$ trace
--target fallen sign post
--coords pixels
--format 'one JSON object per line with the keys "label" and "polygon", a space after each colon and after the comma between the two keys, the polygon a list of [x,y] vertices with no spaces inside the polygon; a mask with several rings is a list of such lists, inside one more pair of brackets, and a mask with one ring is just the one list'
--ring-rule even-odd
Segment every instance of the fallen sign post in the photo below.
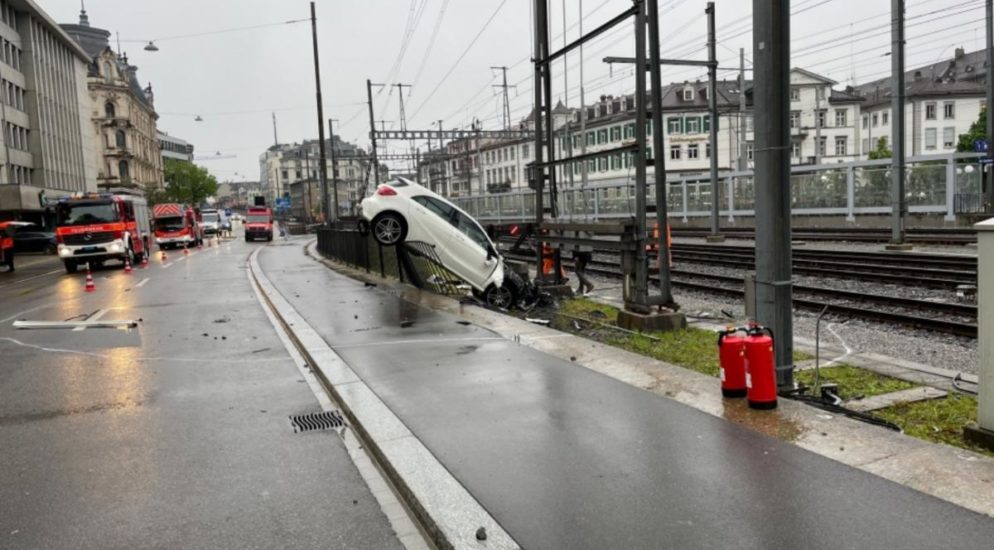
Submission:
{"label": "fallen sign post", "polygon": [[17,329],[64,329],[87,328],[135,328],[139,323],[135,320],[109,320],[87,321],[44,321],[14,320],[13,327]]}

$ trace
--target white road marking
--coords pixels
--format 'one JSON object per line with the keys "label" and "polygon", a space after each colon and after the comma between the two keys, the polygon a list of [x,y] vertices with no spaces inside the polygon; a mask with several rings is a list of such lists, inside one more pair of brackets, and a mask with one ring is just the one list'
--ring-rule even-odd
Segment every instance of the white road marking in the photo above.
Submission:
{"label": "white road marking", "polygon": [[63,271],[62,269],[58,269],[47,272],[33,276],[18,280],[10,282],[0,286],[0,288],[8,286],[11,286],[29,281],[35,279],[46,276],[59,273]]}
{"label": "white road marking", "polygon": [[[215,358],[196,358],[144,356],[133,358],[138,361],[158,361],[188,363],[233,363],[237,364],[252,363],[265,363],[270,364],[287,359],[283,357],[247,358],[249,357],[225,358],[221,357]],[[0,337],[0,341],[6,341],[22,347],[50,353],[71,354],[81,355],[104,359],[113,359],[112,356],[98,353],[62,348],[50,348],[28,343],[9,337]]]}
{"label": "white road marking", "polygon": [[147,277],[146,277],[133,288],[140,288],[146,284],[151,279]]}
{"label": "white road marking", "polygon": [[[108,310],[104,309],[98,309],[94,314],[84,320],[89,321],[95,321],[100,319],[103,315],[107,313]],[[88,327],[82,326],[78,326],[80,327],[73,328],[72,331],[76,332],[85,330]]]}

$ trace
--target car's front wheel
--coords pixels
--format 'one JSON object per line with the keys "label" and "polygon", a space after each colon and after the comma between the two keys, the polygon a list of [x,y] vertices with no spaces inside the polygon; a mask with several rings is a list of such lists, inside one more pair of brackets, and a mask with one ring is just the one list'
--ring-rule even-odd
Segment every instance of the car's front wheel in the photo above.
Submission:
{"label": "car's front wheel", "polygon": [[372,232],[376,241],[382,245],[388,246],[392,246],[401,242],[405,239],[407,232],[407,226],[405,221],[399,214],[388,212],[379,215],[372,221]]}
{"label": "car's front wheel", "polygon": [[510,309],[514,302],[514,292],[506,283],[499,286],[491,285],[484,293],[484,300],[488,306],[500,309]]}

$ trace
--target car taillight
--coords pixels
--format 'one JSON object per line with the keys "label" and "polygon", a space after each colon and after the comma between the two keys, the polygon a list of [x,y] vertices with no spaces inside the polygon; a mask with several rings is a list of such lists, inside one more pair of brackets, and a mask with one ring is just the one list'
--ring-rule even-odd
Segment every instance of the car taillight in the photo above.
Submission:
{"label": "car taillight", "polygon": [[380,185],[377,189],[376,194],[382,196],[394,196],[398,193],[391,187],[387,185]]}

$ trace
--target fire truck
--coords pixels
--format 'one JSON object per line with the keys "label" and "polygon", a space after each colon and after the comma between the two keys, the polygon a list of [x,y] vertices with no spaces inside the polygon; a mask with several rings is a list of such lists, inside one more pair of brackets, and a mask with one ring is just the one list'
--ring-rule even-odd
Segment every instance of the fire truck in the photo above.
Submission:
{"label": "fire truck", "polygon": [[263,238],[269,241],[273,241],[273,217],[272,210],[267,207],[258,206],[248,207],[246,218],[244,223],[245,235],[245,240],[250,241],[259,238]]}
{"label": "fire truck", "polygon": [[176,203],[156,204],[153,208],[153,217],[155,240],[160,249],[173,247],[196,246],[202,242],[203,238],[202,228],[195,210],[188,206]]}
{"label": "fire truck", "polygon": [[98,266],[111,259],[121,260],[122,266],[128,259],[133,264],[141,260],[148,252],[150,236],[149,210],[144,197],[115,193],[81,195],[60,200],[57,206],[58,220],[56,230],[57,251],[68,273],[74,273],[80,264],[87,263]]}

